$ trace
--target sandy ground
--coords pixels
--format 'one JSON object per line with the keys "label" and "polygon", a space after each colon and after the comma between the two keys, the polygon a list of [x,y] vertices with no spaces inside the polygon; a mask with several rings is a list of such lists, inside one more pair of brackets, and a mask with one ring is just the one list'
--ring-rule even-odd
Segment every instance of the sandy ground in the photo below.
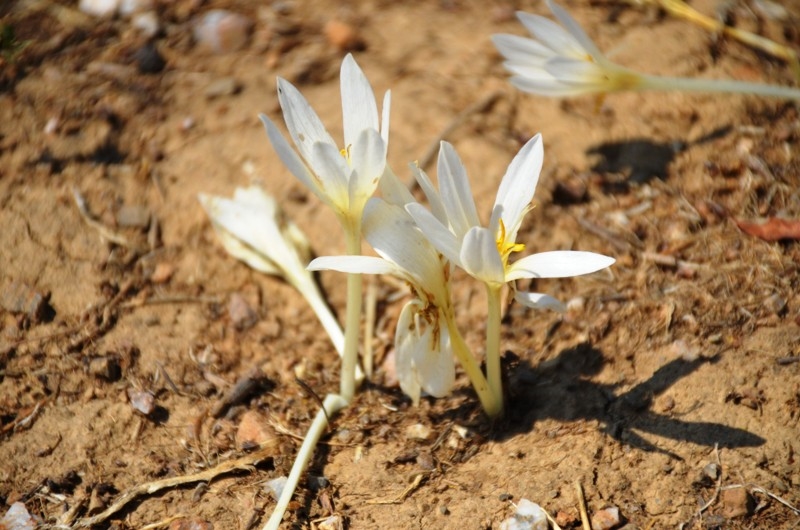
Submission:
{"label": "sandy ground", "polygon": [[[580,527],[576,483],[583,487],[590,516],[614,506],[630,528],[797,528],[799,515],[776,499],[800,505],[798,425],[800,418],[800,249],[794,241],[767,242],[740,231],[736,221],[800,217],[800,124],[797,105],[754,97],[647,93],[557,101],[518,93],[510,86],[489,38],[494,32],[522,33],[514,8],[545,14],[545,5],[527,1],[488,7],[476,1],[346,3],[305,0],[269,3],[241,0],[156,2],[161,31],[151,42],[127,18],[97,19],[79,13],[71,2],[2,2],[0,20],[17,40],[4,40],[0,84],[0,514],[17,501],[46,523],[77,529],[140,484],[204,473],[199,479],[139,496],[98,523],[97,528],[260,528],[275,503],[264,484],[286,473],[318,404],[306,388],[322,395],[338,386],[338,358],[308,306],[288,285],[239,264],[224,252],[196,198],[198,192],[231,195],[235,187],[257,182],[278,199],[321,255],[341,254],[343,239],[333,216],[281,166],[256,116],[262,112],[281,122],[274,81],[278,74],[297,84],[334,134],[340,130],[338,68],[344,53],[325,27],[333,20],[351,27],[356,58],[378,93],[393,90],[389,163],[409,183],[408,162],[422,160],[445,129],[467,165],[480,210],[487,214],[504,169],[524,141],[541,131],[545,144],[545,163],[534,205],[518,238],[532,251],[578,248],[614,256],[618,263],[607,272],[574,279],[533,282],[531,286],[572,303],[566,316],[510,306],[503,328],[509,409],[505,420],[490,424],[463,374],[452,396],[412,406],[395,385],[389,357],[402,288],[377,278],[376,373],[351,407],[336,419],[287,515],[285,528],[312,528],[334,512],[346,528],[498,528],[522,497],[540,504],[566,528]],[[616,62],[650,73],[793,84],[785,63],[651,9],[572,0],[566,6]],[[253,26],[241,48],[218,54],[196,45],[191,32],[198,15],[222,7],[246,16]],[[765,16],[748,2],[728,3],[731,22],[798,49],[800,5],[784,2],[785,16]],[[480,352],[485,330],[485,299],[479,286],[462,280],[456,293],[460,324],[473,351]],[[343,277],[325,273],[319,278],[333,309],[344,312]],[[246,439],[242,425],[273,441],[259,454]],[[131,405],[143,395],[153,396],[155,409],[145,417]],[[252,382],[238,403],[225,400],[235,382]],[[696,8],[713,16],[723,3],[703,0]],[[75,194],[84,198],[89,223],[76,206]]]}

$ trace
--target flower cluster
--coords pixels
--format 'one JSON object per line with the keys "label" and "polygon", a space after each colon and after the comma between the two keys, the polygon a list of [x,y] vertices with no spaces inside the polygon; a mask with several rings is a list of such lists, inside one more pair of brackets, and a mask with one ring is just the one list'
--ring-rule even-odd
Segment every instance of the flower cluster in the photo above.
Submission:
{"label": "flower cluster", "polygon": [[[446,396],[454,386],[456,358],[469,378],[487,415],[494,418],[504,413],[499,351],[502,289],[509,284],[518,302],[532,308],[563,309],[563,305],[549,295],[516,291],[515,280],[530,278],[558,278],[591,273],[612,265],[614,259],[590,252],[560,251],[537,253],[515,260],[511,256],[526,249],[516,238],[532,200],[543,163],[543,144],[539,134],[528,141],[516,155],[502,178],[487,226],[480,220],[463,163],[450,143],[441,143],[437,169],[438,188],[421,168],[411,165],[412,173],[426,197],[427,207],[417,201],[387,163],[390,94],[385,95],[381,117],[370,85],[351,55],[346,55],[340,71],[345,141],[339,145],[328,133],[314,110],[293,85],[279,78],[278,97],[293,147],[269,118],[261,115],[270,143],[293,175],[335,212],[345,233],[346,255],[318,257],[307,266],[308,248],[296,227],[283,217],[273,200],[258,188],[238,189],[233,198],[199,196],[226,250],[258,270],[281,276],[298,289],[315,309],[343,358],[340,393],[327,395],[308,433],[273,514],[264,529],[277,528],[313,448],[333,414],[350,403],[360,379],[357,353],[363,274],[393,275],[410,285],[411,295],[399,314],[394,341],[397,374],[402,390],[417,404],[423,393],[436,397]],[[459,268],[486,286],[489,296],[486,342],[485,375],[457,326],[451,291],[454,268]],[[333,270],[348,273],[348,298],[344,336],[322,300],[308,271]],[[360,255],[362,237],[371,245],[377,256]]]}

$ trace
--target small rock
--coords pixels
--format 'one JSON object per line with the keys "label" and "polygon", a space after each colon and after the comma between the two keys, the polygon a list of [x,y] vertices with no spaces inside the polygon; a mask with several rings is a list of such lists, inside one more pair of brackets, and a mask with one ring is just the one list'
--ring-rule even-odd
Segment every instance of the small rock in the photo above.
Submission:
{"label": "small rock", "polygon": [[150,281],[156,284],[164,284],[170,280],[175,271],[175,267],[172,263],[160,262],[155,267],[150,277]]}
{"label": "small rock", "polygon": [[355,28],[347,23],[337,20],[331,20],[326,23],[323,31],[328,41],[334,46],[341,51],[360,51],[366,48],[365,43]]}
{"label": "small rock", "polygon": [[318,523],[317,528],[320,530],[341,530],[343,527],[342,518],[338,515],[333,515],[329,517]]}
{"label": "small rock", "polygon": [[179,519],[171,522],[167,530],[213,530],[213,524],[200,518],[195,517],[193,518]]}
{"label": "small rock", "polygon": [[616,507],[609,507],[594,513],[591,519],[591,523],[593,530],[610,530],[617,527],[620,523],[620,518],[619,509]]}
{"label": "small rock", "polygon": [[582,203],[587,201],[588,197],[588,187],[584,180],[577,177],[573,177],[567,179],[561,180],[557,183],[553,191],[553,202],[562,205],[569,205]]}
{"label": "small rock", "polygon": [[228,305],[228,313],[232,323],[235,328],[240,331],[251,328],[258,321],[259,317],[255,310],[253,310],[243,296],[238,293],[233,293],[230,298]]}
{"label": "small rock", "polygon": [[155,408],[155,396],[151,392],[128,387],[127,394],[132,407],[138,412],[146,416],[152,413]]}
{"label": "small rock", "polygon": [[223,77],[225,78],[218,79],[212,82],[206,87],[205,92],[206,98],[211,99],[234,95],[240,91],[241,87],[238,81],[232,77]]}
{"label": "small rock", "polygon": [[558,525],[563,528],[570,528],[577,525],[579,519],[578,519],[577,515],[563,511],[558,511],[555,516],[555,520]]}
{"label": "small rock", "polygon": [[421,440],[427,440],[431,437],[432,431],[429,427],[419,423],[412,425],[408,426],[405,430],[405,435],[408,439]]}
{"label": "small rock", "polygon": [[136,62],[139,72],[145,74],[153,74],[161,72],[166,65],[166,63],[154,43],[148,42],[134,53],[134,58]]}
{"label": "small rock", "polygon": [[287,481],[287,477],[282,476],[274,479],[270,480],[265,484],[265,488],[269,491],[275,500],[278,500],[280,497],[284,487]]}
{"label": "small rock", "polygon": [[151,38],[156,36],[160,30],[160,23],[157,14],[153,11],[145,11],[147,12],[137,13],[132,17],[131,22],[132,26],[141,31],[145,37]]}
{"label": "small rock", "polygon": [[195,21],[193,34],[196,41],[200,46],[218,54],[223,54],[240,50],[247,44],[253,26],[253,22],[248,17],[222,9],[213,9]]}
{"label": "small rock", "polygon": [[10,530],[33,530],[39,527],[39,521],[29,513],[25,506],[22,502],[14,502],[5,514],[0,521],[0,528]]}
{"label": "small rock", "polygon": [[146,229],[150,223],[150,213],[149,209],[143,206],[123,205],[116,214],[116,222],[120,227]]}
{"label": "small rock", "polygon": [[241,448],[245,448],[249,446],[259,446],[265,443],[276,440],[275,432],[262,415],[256,411],[248,410],[243,414],[238,427],[236,435],[236,444]]}
{"label": "small rock", "polygon": [[721,498],[723,507],[722,514],[725,518],[730,519],[750,515],[754,512],[755,503],[753,498],[745,488],[734,488],[722,491]]}
{"label": "small rock", "polygon": [[326,477],[322,476],[317,476],[309,475],[307,481],[308,486],[310,490],[314,491],[318,491],[327,487],[330,485],[330,481]]}
{"label": "small rock", "polygon": [[517,505],[515,515],[501,522],[500,526],[500,530],[548,530],[549,526],[545,512],[539,505],[525,499],[521,499]]}
{"label": "small rock", "polygon": [[12,281],[3,287],[0,297],[0,308],[13,313],[24,313],[30,321],[35,324],[48,320],[55,315],[55,312],[49,303],[51,293],[39,291],[22,282]]}
{"label": "small rock", "polygon": [[774,314],[779,315],[783,312],[786,307],[787,303],[786,299],[782,297],[779,294],[775,293],[770,296],[764,301],[764,307],[769,311]]}
{"label": "small rock", "polygon": [[111,17],[116,14],[121,0],[81,0],[79,4],[79,9],[87,14],[98,17]]}
{"label": "small rock", "polygon": [[154,7],[154,0],[119,0],[118,3],[119,4],[118,9],[119,13],[126,16],[145,11],[152,10]]}

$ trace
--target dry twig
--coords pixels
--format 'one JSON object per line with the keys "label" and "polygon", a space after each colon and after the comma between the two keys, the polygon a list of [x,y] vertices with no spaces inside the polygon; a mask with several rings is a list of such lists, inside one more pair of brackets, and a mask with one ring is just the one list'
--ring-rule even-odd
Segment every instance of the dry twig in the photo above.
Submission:
{"label": "dry twig", "polygon": [[580,482],[581,481],[576,481],[575,484],[578,499],[580,515],[582,523],[583,530],[592,530],[588,515],[585,498],[584,491]]}

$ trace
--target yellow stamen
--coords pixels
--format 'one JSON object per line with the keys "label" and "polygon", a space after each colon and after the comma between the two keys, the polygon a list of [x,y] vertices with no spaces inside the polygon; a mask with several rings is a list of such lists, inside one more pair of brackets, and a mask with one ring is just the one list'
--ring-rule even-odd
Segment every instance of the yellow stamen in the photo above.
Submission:
{"label": "yellow stamen", "polygon": [[506,229],[503,220],[499,219],[499,226],[496,241],[496,245],[504,266],[507,267],[508,259],[511,253],[523,251],[525,249],[525,245],[521,243],[510,242],[506,241]]}
{"label": "yellow stamen", "polygon": [[352,146],[353,145],[349,145],[344,148],[340,149],[340,153],[345,159],[348,163],[349,165],[351,156],[350,154],[350,150]]}

